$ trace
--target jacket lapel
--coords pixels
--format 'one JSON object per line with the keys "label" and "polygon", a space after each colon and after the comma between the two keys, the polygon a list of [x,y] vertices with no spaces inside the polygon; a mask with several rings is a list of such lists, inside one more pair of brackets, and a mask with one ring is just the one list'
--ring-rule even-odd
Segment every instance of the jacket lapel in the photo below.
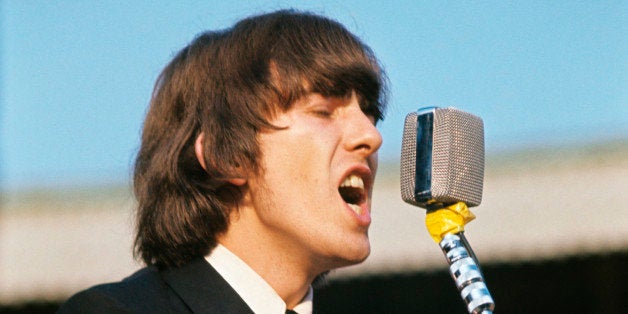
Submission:
{"label": "jacket lapel", "polygon": [[166,270],[162,272],[162,276],[166,282],[178,295],[194,313],[253,313],[252,311],[235,291],[204,258],[197,258],[190,263],[180,268]]}

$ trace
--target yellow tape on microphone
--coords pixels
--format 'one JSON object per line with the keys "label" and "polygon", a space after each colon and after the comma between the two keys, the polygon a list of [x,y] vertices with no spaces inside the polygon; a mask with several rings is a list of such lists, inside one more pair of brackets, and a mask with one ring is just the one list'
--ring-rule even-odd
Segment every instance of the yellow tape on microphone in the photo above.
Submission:
{"label": "yellow tape on microphone", "polygon": [[459,202],[440,209],[428,211],[426,217],[426,226],[430,235],[436,243],[439,243],[445,235],[458,233],[464,231],[464,225],[469,222],[475,219],[475,215],[469,210],[466,204],[462,202]]}

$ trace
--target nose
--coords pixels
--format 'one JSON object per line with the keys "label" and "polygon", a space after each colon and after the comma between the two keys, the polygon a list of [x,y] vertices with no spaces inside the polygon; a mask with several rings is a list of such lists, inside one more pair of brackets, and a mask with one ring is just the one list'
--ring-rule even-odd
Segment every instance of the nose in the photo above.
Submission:
{"label": "nose", "polygon": [[382,136],[374,124],[373,118],[368,116],[358,107],[356,111],[352,115],[351,122],[346,124],[346,134],[348,134],[348,138],[346,141],[346,148],[350,151],[357,151],[362,153],[367,157],[377,152],[382,143]]}

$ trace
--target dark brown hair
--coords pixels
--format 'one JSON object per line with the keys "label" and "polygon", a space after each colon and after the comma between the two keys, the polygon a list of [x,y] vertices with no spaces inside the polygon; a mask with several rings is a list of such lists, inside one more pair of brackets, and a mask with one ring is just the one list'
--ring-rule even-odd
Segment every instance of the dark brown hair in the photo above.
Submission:
{"label": "dark brown hair", "polygon": [[[259,173],[257,134],[260,130],[276,128],[267,121],[275,112],[288,110],[295,101],[312,91],[327,96],[345,97],[356,91],[362,110],[378,119],[383,118],[385,81],[382,71],[370,49],[338,23],[322,16],[289,10],[256,16],[242,20],[228,30],[203,33],[177,54],[165,68],[157,80],[143,128],[141,143],[134,169],[134,190],[138,203],[135,253],[147,264],[153,264],[163,268],[180,266],[193,258],[206,255],[216,244],[216,236],[227,229],[230,210],[235,208],[240,196],[239,190],[227,181],[241,173]],[[194,154],[194,142],[201,132],[204,136],[204,158],[206,169],[201,167]]]}

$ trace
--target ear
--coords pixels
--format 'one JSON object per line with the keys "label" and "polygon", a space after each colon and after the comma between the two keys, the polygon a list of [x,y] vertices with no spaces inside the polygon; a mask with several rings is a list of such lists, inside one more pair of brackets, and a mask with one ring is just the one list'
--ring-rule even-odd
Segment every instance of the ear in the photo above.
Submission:
{"label": "ear", "polygon": [[199,163],[203,169],[207,170],[207,169],[204,157],[204,133],[200,133],[202,134],[199,134],[195,141],[194,148],[196,157]]}
{"label": "ear", "polygon": [[[205,162],[204,149],[204,133],[201,133],[196,139],[194,145],[194,149],[196,157],[199,163],[203,169],[207,171],[207,167]],[[236,186],[241,186],[247,183],[247,179],[244,177],[233,177],[235,178],[230,178],[226,181]]]}
{"label": "ear", "polygon": [[231,178],[227,181],[230,183],[236,186],[243,186],[247,182],[246,178]]}

